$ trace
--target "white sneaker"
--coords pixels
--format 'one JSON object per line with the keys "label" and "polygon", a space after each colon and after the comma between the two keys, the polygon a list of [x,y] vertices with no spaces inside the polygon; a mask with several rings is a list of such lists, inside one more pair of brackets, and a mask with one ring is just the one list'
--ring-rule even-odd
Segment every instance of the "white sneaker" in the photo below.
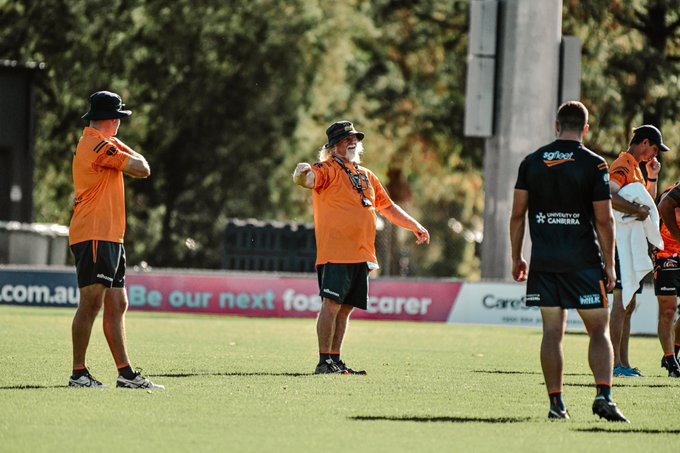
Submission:
{"label": "white sneaker", "polygon": [[142,373],[137,373],[133,379],[127,379],[122,376],[118,376],[116,388],[135,389],[162,390],[166,388],[162,385],[155,384],[145,377],[140,374]]}
{"label": "white sneaker", "polygon": [[107,389],[109,388],[97,380],[88,372],[77,379],[69,378],[69,387],[82,388]]}

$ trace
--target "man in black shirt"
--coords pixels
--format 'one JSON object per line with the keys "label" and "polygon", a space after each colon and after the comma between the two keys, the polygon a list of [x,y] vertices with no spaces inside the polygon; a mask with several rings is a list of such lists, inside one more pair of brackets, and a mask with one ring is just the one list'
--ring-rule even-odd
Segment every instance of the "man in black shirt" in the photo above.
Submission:
{"label": "man in black shirt", "polygon": [[[562,400],[563,368],[562,341],[566,327],[567,309],[576,309],[583,321],[590,336],[589,362],[597,387],[597,394],[592,409],[594,414],[611,421],[628,422],[611,399],[613,353],[608,331],[609,317],[606,292],[615,285],[614,256],[614,222],[610,197],[608,168],[605,160],[582,145],[582,140],[588,130],[588,111],[581,102],[570,101],[559,107],[555,126],[558,139],[527,156],[521,163],[515,187],[510,225],[513,278],[517,281],[527,280],[526,305],[540,307],[543,324],[543,337],[541,347],[541,364],[550,401],[549,419],[568,419],[569,415]],[[532,244],[530,273],[522,254],[527,218],[527,211]]]}

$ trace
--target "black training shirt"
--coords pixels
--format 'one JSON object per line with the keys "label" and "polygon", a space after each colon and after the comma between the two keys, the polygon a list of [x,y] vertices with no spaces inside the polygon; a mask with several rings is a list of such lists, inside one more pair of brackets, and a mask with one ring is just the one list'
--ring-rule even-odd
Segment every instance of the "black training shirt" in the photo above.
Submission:
{"label": "black training shirt", "polygon": [[532,246],[530,268],[546,272],[566,272],[602,266],[600,253],[594,228],[593,202],[610,199],[608,167],[604,159],[583,146],[580,142],[569,140],[556,140],[527,156],[520,165],[515,189],[528,190],[528,217]]}

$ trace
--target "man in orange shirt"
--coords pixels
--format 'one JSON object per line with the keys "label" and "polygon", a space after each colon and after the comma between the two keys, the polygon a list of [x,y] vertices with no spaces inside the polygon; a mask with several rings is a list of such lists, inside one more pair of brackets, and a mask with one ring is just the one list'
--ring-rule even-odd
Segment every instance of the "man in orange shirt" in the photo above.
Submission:
{"label": "man in orange shirt", "polygon": [[665,249],[657,252],[654,273],[655,292],[659,306],[658,329],[658,336],[664,354],[661,361],[661,366],[667,369],[669,377],[680,378],[680,365],[676,356],[680,348],[680,319],[676,320],[674,328],[674,320],[677,303],[677,298],[680,293],[680,187],[677,183],[662,194],[658,207],[662,221],[661,234]]}
{"label": "man in orange shirt", "polygon": [[[658,176],[661,166],[656,157],[659,151],[669,151],[663,143],[660,131],[652,125],[643,125],[633,130],[633,135],[627,151],[621,153],[613,163],[610,169],[610,187],[613,209],[634,217],[642,222],[649,216],[649,207],[629,202],[617,193],[625,186],[635,182],[643,183],[653,200],[656,196]],[[613,295],[610,323],[610,334],[614,353],[615,365],[613,373],[615,377],[638,377],[642,376],[638,369],[630,365],[628,355],[630,332],[630,320],[636,305],[635,294],[630,301],[622,301],[621,281],[617,280]],[[640,163],[645,163],[647,174],[646,182],[639,167]],[[620,277],[618,253],[616,274]]]}
{"label": "man in orange shirt", "polygon": [[366,371],[355,371],[347,367],[339,356],[351,312],[355,307],[366,310],[368,297],[368,272],[378,268],[375,249],[377,211],[393,224],[414,232],[417,244],[429,243],[430,237],[428,231],[401,208],[391,200],[376,176],[368,169],[358,165],[363,148],[362,142],[364,134],[355,130],[350,121],[340,121],[332,124],[326,131],[328,143],[323,146],[319,154],[319,162],[315,164],[298,163],[292,178],[297,185],[313,190],[313,204],[317,253],[316,266],[322,303],[317,322],[317,333],[320,359],[314,374],[366,374]]}
{"label": "man in orange shirt", "polygon": [[78,307],[72,323],[73,371],[69,381],[69,387],[92,388],[107,388],[92,376],[86,366],[85,359],[93,324],[102,306],[104,307],[103,324],[104,333],[118,370],[117,388],[164,390],[164,387],[153,383],[131,367],[127,352],[125,329],[125,314],[128,302],[124,285],[126,264],[123,243],[125,228],[125,208],[123,174],[137,178],[147,178],[150,174],[150,168],[145,158],[116,138],[121,119],[130,116],[132,112],[123,108],[122,100],[116,93],[100,91],[90,95],[90,109],[82,118],[89,121],[89,127],[85,128],[73,158],[73,177],[75,193],[74,209],[69,232],[69,242],[75,258],[80,298]]}

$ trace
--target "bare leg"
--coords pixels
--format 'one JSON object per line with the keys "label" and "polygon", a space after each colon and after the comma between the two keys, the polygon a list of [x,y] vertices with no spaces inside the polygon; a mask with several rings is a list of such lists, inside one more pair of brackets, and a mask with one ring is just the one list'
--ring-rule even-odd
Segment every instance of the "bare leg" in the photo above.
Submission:
{"label": "bare leg", "polygon": [[611,312],[611,317],[609,323],[610,336],[613,349],[613,359],[615,365],[621,364],[621,354],[620,356],[623,325],[624,319],[624,310],[622,302],[622,293],[620,289],[614,289],[613,294],[613,300]]}
{"label": "bare leg", "polygon": [[540,354],[542,367],[546,386],[548,393],[561,392],[562,388],[563,370],[563,358],[562,341],[566,326],[567,314],[566,310],[556,307],[543,307],[541,310],[543,325],[543,335]]}
{"label": "bare leg", "polygon": [[621,364],[627,368],[631,368],[629,357],[629,345],[631,326],[631,318],[636,306],[636,297],[635,294],[625,309],[623,315],[623,320],[621,334],[619,354]]}
{"label": "bare leg", "polygon": [[337,315],[340,309],[341,305],[331,299],[323,298],[320,311],[317,320],[317,332],[319,351],[321,353],[327,353],[331,352],[332,345],[335,332],[335,327]]}
{"label": "bare leg", "polygon": [[599,309],[579,310],[578,311],[585,325],[590,337],[588,359],[589,357],[589,364],[597,384],[606,384],[611,387],[613,366],[613,355],[612,344],[609,337],[607,326],[609,322],[609,311],[605,308],[597,308]]}
{"label": "bare leg", "polygon": [[334,333],[332,344],[330,352],[336,354],[340,354],[344,338],[347,328],[350,315],[353,309],[353,307],[349,305],[341,305],[336,317]]}
{"label": "bare leg", "polygon": [[675,323],[674,332],[674,344],[680,342],[680,318],[678,318]]}
{"label": "bare leg", "polygon": [[85,368],[86,353],[91,335],[92,326],[102,306],[106,287],[100,284],[93,284],[80,289],[80,298],[78,307],[72,323],[73,366],[74,369]]}
{"label": "bare leg", "polygon": [[[676,296],[657,296],[659,307],[658,332],[658,336],[664,355],[674,353],[674,337],[673,320],[675,315],[676,305]],[[676,326],[676,333],[677,331],[677,324]]]}
{"label": "bare leg", "polygon": [[117,367],[119,368],[130,364],[127,352],[125,328],[125,314],[128,306],[128,302],[126,292],[124,288],[112,288],[106,290],[104,301],[103,329],[108,344]]}

